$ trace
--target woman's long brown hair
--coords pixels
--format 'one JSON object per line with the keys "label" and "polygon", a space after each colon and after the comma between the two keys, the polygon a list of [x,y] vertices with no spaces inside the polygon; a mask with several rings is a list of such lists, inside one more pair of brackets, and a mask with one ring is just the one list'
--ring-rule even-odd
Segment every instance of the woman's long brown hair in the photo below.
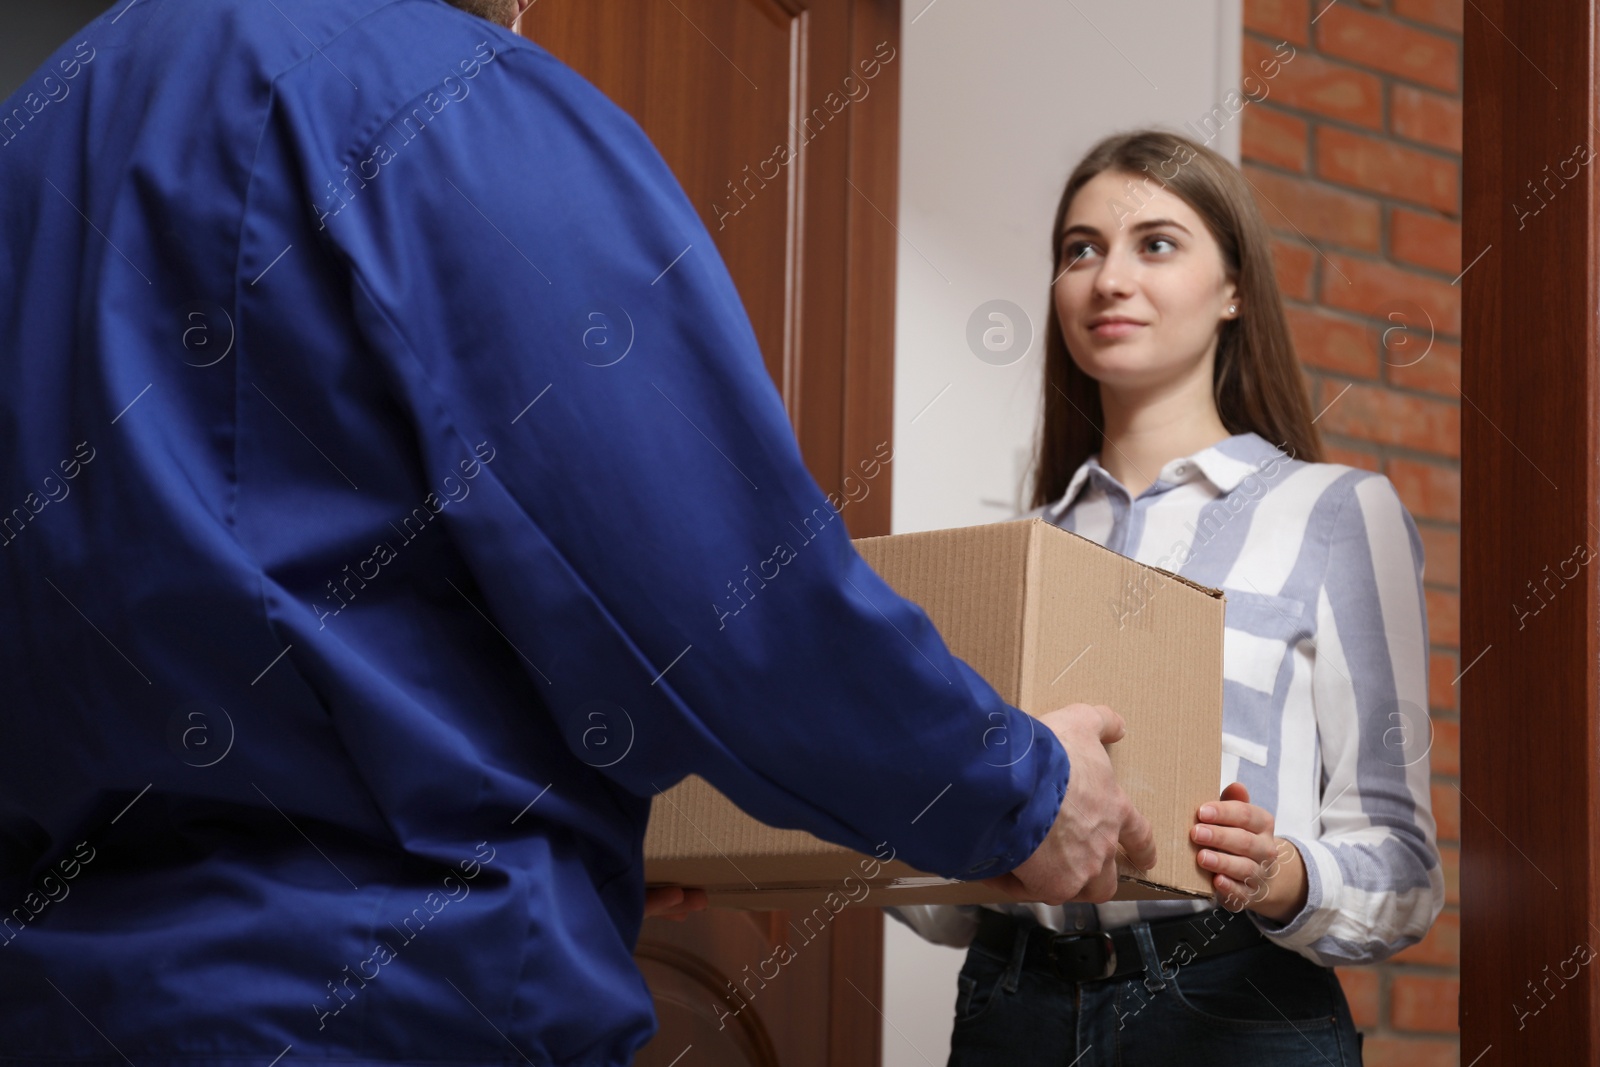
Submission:
{"label": "woman's long brown hair", "polygon": [[[1059,277],[1063,266],[1062,236],[1073,196],[1090,180],[1105,171],[1125,172],[1149,193],[1163,187],[1200,214],[1220,248],[1229,278],[1238,285],[1241,306],[1239,317],[1221,323],[1213,376],[1213,395],[1221,421],[1230,434],[1254,432],[1295,458],[1318,463],[1324,455],[1314,422],[1307,387],[1296,360],[1270,252],[1269,231],[1240,172],[1221,155],[1183,136],[1162,130],[1144,129],[1111,136],[1095,145],[1071,174],[1059,204],[1052,232],[1052,279]],[[1105,425],[1098,382],[1078,367],[1066,346],[1052,292],[1045,338],[1043,417],[1036,448],[1031,508],[1059,501],[1077,467],[1101,448]]]}

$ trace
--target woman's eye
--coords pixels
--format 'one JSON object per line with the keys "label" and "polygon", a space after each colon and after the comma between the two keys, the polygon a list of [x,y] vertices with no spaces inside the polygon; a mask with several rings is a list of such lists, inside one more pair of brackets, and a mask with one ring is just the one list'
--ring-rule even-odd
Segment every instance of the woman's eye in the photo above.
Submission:
{"label": "woman's eye", "polygon": [[1063,252],[1064,266],[1069,267],[1086,258],[1093,253],[1093,246],[1085,242],[1074,242],[1064,247]]}
{"label": "woman's eye", "polygon": [[1177,246],[1175,242],[1169,238],[1161,236],[1157,236],[1150,238],[1146,245],[1147,249],[1159,244],[1169,245],[1172,250],[1176,250]]}

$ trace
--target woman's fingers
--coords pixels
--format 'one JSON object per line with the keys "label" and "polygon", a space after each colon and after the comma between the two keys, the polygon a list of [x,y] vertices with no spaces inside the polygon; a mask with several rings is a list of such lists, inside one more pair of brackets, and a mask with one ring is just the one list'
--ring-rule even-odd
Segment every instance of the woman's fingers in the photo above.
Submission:
{"label": "woman's fingers", "polygon": [[1243,829],[1214,825],[1202,824],[1191,828],[1191,839],[1206,848],[1242,857],[1258,864],[1267,864],[1277,856],[1273,838]]}
{"label": "woman's fingers", "polygon": [[666,914],[683,902],[684,892],[680,887],[647,888],[644,907],[644,916],[651,917]]}
{"label": "woman's fingers", "polygon": [[1218,897],[1229,910],[1240,911],[1265,895],[1266,883],[1278,860],[1277,841],[1273,835],[1274,819],[1270,812],[1248,802],[1249,792],[1241,783],[1233,783],[1224,789],[1219,800],[1202,806],[1198,813],[1199,821],[1191,830],[1191,839],[1202,846],[1197,856],[1197,865],[1213,874],[1213,886]]}
{"label": "woman's fingers", "polygon": [[1216,874],[1224,875],[1238,882],[1253,878],[1259,880],[1260,866],[1258,862],[1247,857],[1208,849],[1202,849],[1196,860],[1203,869]]}
{"label": "woman's fingers", "polygon": [[1197,865],[1213,874],[1213,886],[1217,897],[1229,911],[1240,911],[1265,897],[1268,880],[1275,871],[1278,858],[1278,843],[1273,833],[1275,821],[1270,812],[1249,802],[1249,791],[1243,784],[1235,782],[1224,788],[1218,801],[1205,803],[1197,812],[1197,824],[1191,828],[1191,839],[1202,846],[1197,855]]}
{"label": "woman's fingers", "polygon": [[1198,812],[1199,822],[1204,823],[1238,827],[1254,833],[1270,835],[1273,827],[1273,816],[1263,808],[1240,801],[1223,800],[1202,805]]}
{"label": "woman's fingers", "polygon": [[1264,895],[1263,887],[1258,884],[1252,886],[1243,882],[1233,880],[1225,875],[1217,874],[1212,881],[1216,895],[1226,909],[1233,912],[1242,911],[1250,904]]}
{"label": "woman's fingers", "polygon": [[705,909],[708,905],[708,898],[705,889],[682,887],[647,888],[644,907],[644,917],[670,918],[680,921],[690,913]]}
{"label": "woman's fingers", "polygon": [[705,890],[700,888],[683,888],[681,901],[660,917],[682,923],[691,913],[706,909],[708,905],[708,900]]}

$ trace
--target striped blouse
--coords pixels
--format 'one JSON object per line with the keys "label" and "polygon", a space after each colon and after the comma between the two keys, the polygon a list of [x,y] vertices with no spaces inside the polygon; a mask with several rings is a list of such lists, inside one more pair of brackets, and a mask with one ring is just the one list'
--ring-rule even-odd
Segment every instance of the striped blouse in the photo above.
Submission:
{"label": "striped blouse", "polygon": [[[1223,758],[1218,785],[1241,781],[1255,803],[1275,813],[1275,834],[1293,842],[1304,858],[1309,888],[1305,908],[1285,925],[1250,913],[1267,938],[1325,966],[1376,962],[1421,939],[1443,907],[1444,887],[1430,802],[1427,674],[1428,632],[1422,581],[1424,554],[1415,524],[1386,476],[1350,466],[1294,460],[1255,433],[1241,433],[1163,467],[1154,483],[1135,498],[1091,456],[1076,470],[1061,501],[1028,511],[1127,556],[1225,591]],[[984,906],[1029,917],[1056,931],[1072,932],[1208,910],[1206,901],[1179,900],[1088,905],[1001,904]],[[888,909],[928,940],[960,947],[971,943],[979,917],[975,906],[921,906]]]}

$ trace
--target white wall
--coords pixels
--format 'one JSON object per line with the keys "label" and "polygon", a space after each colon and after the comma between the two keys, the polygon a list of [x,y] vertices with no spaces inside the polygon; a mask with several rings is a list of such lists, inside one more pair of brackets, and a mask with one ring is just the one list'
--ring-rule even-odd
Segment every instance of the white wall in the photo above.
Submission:
{"label": "white wall", "polygon": [[[1240,79],[1241,0],[934,0],[904,0],[901,159],[898,259],[893,533],[1001,521],[1022,510],[1025,464],[1036,426],[1041,384],[1042,340],[1051,271],[1049,229],[1067,174],[1094,142],[1110,132],[1142,125],[1166,125],[1183,131],[1217,106]],[[946,1063],[961,951],[925,943],[886,915],[883,1067],[921,1067]],[[996,298],[1012,302],[1032,321],[1033,342],[1027,356],[1005,367],[979,359],[967,343],[968,320],[979,306]],[[1237,162],[1239,117],[1210,144]]]}

